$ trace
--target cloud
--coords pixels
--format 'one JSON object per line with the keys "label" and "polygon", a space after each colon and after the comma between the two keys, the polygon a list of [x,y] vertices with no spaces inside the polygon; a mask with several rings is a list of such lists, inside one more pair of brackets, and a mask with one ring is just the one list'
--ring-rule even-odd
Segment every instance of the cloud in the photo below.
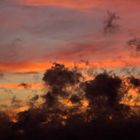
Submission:
{"label": "cloud", "polygon": [[[7,0],[1,7],[0,12],[0,48],[1,46],[0,55],[0,68],[5,69],[36,70],[37,68],[44,69],[46,64],[51,61],[54,61],[58,58],[62,59],[59,61],[74,61],[82,58],[96,62],[101,61],[105,58],[107,60],[106,65],[114,61],[114,59],[119,58],[120,55],[126,63],[128,63],[134,61],[140,61],[138,60],[130,60],[128,57],[127,59],[128,53],[124,48],[126,40],[130,37],[130,33],[135,34],[139,34],[139,21],[137,17],[139,16],[139,11],[138,6],[139,1],[127,1],[127,5],[125,1],[114,1],[113,3],[109,0],[100,2],[94,1],[89,1],[89,3],[84,1],[48,1],[43,4],[39,4],[40,1],[31,1],[37,3],[35,7],[32,3],[25,5],[24,1],[16,2],[11,2]],[[105,13],[108,9],[116,13],[121,17],[120,22],[121,30],[116,34],[110,36],[106,36],[102,35],[103,25],[105,18]],[[84,10],[79,10],[78,6],[83,9],[84,9],[86,5],[92,6],[93,5],[96,7]],[[18,3],[15,5],[11,5],[5,4],[8,3]],[[69,7],[66,5],[75,6],[74,8],[67,8]],[[132,4],[135,8],[131,11]],[[114,5],[116,10],[113,9]],[[112,53],[113,50],[116,53]],[[118,63],[120,63],[118,59]]]}
{"label": "cloud", "polygon": [[99,2],[95,0],[89,0],[85,2],[84,0],[77,0],[73,1],[69,0],[65,1],[66,0],[47,0],[49,1],[43,0],[23,0],[26,5],[37,6],[46,6],[44,5],[49,6],[49,5],[52,6],[57,6],[69,8],[76,8],[80,9],[93,7],[97,5],[98,3],[99,5]]}
{"label": "cloud", "polygon": [[[50,8],[52,7],[44,8],[40,8],[32,7],[34,8],[24,7],[17,7],[19,6],[11,7],[7,7],[1,8],[0,13],[4,16],[1,16],[0,27],[2,31],[0,35],[1,56],[0,61],[4,63],[12,61],[11,62],[13,63],[30,60],[31,61],[39,60],[41,59],[48,54],[51,54],[51,52],[57,52],[60,48],[64,48],[63,47],[66,42],[78,39],[79,40],[81,35],[88,34],[90,30],[88,26],[92,26],[93,19],[91,19],[84,13],[72,10],[57,8]],[[75,32],[74,34],[71,32]]]}
{"label": "cloud", "polygon": [[0,74],[0,79],[3,79],[5,77],[5,73],[1,71]]}
{"label": "cloud", "polygon": [[135,47],[136,52],[137,51],[140,51],[140,39],[138,38],[134,38],[130,40],[126,43],[130,46]]}
{"label": "cloud", "polygon": [[97,7],[102,7],[104,6],[109,7],[111,5],[116,6],[120,6],[124,8],[125,7],[131,7],[131,5],[136,6],[139,2],[139,0],[133,0],[135,1],[129,0],[128,1],[114,0],[113,2],[110,0],[103,1],[93,0],[86,0],[88,1],[82,0],[74,0],[76,1],[70,0],[66,0],[68,1],[62,0],[46,0],[48,1],[44,0],[23,0],[23,3],[27,5],[34,6],[55,6],[60,7],[71,8],[78,9],[82,10],[80,9],[85,9]]}
{"label": "cloud", "polygon": [[31,85],[30,85],[26,83],[21,83],[17,86],[20,87],[22,87],[26,89],[31,88]]}
{"label": "cloud", "polygon": [[20,3],[20,0],[1,0],[0,3],[1,6],[12,6],[16,5]]}
{"label": "cloud", "polygon": [[104,29],[104,33],[112,33],[118,31],[119,27],[118,23],[117,25],[116,22],[120,17],[116,15],[117,14],[109,11],[107,11],[108,17],[106,21]]}
{"label": "cloud", "polygon": [[0,44],[0,49],[1,47],[0,52],[0,63],[5,63],[18,62],[21,57],[19,51],[19,46],[18,45],[20,44],[21,40],[20,39],[16,39],[16,40],[11,41],[13,42],[8,43],[4,43]]}

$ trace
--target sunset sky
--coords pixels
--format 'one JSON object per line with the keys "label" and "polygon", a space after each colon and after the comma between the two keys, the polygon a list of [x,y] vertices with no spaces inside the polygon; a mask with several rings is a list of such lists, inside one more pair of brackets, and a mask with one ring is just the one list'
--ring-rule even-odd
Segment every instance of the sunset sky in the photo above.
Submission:
{"label": "sunset sky", "polygon": [[[49,67],[52,62],[59,62],[64,63],[69,66],[76,64],[82,63],[87,60],[91,66],[97,68],[112,68],[116,70],[131,67],[136,69],[136,72],[139,72],[140,60],[140,48],[138,51],[134,45],[130,46],[126,43],[133,38],[140,38],[140,0],[0,0],[0,90],[1,94],[0,96],[1,104],[11,99],[14,95],[24,98],[25,96],[30,98],[31,94],[43,93],[42,76],[45,70]],[[107,11],[115,12],[119,19],[115,21],[119,28],[116,32],[104,34],[104,29],[105,23],[108,17]],[[25,88],[19,84],[26,83],[30,84],[30,88]],[[83,68],[85,66],[81,64]]]}

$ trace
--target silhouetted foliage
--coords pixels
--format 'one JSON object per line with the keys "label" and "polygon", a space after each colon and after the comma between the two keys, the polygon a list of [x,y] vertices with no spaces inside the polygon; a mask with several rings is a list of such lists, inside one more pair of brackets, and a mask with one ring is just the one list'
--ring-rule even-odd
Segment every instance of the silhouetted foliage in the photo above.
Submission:
{"label": "silhouetted foliage", "polygon": [[74,95],[69,99],[74,103],[76,103],[80,101],[81,100],[78,96]]}
{"label": "silhouetted foliage", "polygon": [[46,84],[50,86],[50,88],[49,92],[45,95],[44,94],[45,104],[43,105],[50,106],[57,106],[58,96],[65,97],[67,97],[69,93],[64,89],[68,86],[73,86],[79,83],[82,77],[81,73],[75,70],[70,70],[63,65],[61,64],[57,64],[55,63],[49,70],[48,69],[44,75],[43,80],[44,80]]}
{"label": "silhouetted foliage", "polygon": [[98,74],[93,80],[85,82],[85,85],[83,86],[85,91],[85,95],[89,100],[90,102],[91,114],[93,117],[93,118],[98,120],[101,121],[121,120],[129,117],[130,110],[129,106],[121,104],[120,103],[121,100],[124,95],[121,91],[122,80],[118,77],[114,75],[109,75],[108,73],[104,72],[105,73]]}
{"label": "silhouetted foliage", "polygon": [[[61,140],[82,139],[80,140],[91,139],[97,140],[104,139],[115,138],[119,139],[123,137],[126,139],[132,138],[135,139],[135,136],[140,136],[139,134],[140,124],[139,117],[131,111],[129,106],[119,103],[123,97],[122,88],[122,80],[118,76],[112,75],[106,72],[96,75],[93,80],[87,81],[81,81],[80,78],[82,77],[81,73],[76,70],[70,70],[63,65],[55,64],[51,69],[47,70],[45,74],[43,79],[50,87],[46,94],[42,96],[44,103],[38,108],[30,107],[27,111],[19,112],[17,116],[17,121],[12,123],[8,116],[4,113],[0,112],[0,139],[5,140],[13,139],[14,140]],[[85,111],[79,110],[77,106],[64,107],[59,101],[59,99],[67,99],[71,103],[75,105],[79,103],[83,98],[84,95],[84,99],[88,100],[90,103]],[[139,79],[131,77],[129,82],[135,86],[139,86]],[[78,84],[79,91],[82,90],[84,94],[81,97],[79,93],[73,93],[73,87]],[[30,100],[34,103],[40,97],[37,95]],[[67,86],[72,88],[72,91],[68,92],[66,89]],[[15,96],[12,100],[13,104],[16,99]]]}
{"label": "silhouetted foliage", "polygon": [[52,92],[48,92],[48,93],[43,96],[43,97],[45,100],[45,106],[47,104],[49,106],[53,106],[55,104],[56,100],[56,99],[53,93]]}
{"label": "silhouetted foliage", "polygon": [[135,78],[135,77],[132,76],[128,79],[130,79],[130,83],[134,86],[136,87],[140,87],[140,79]]}
{"label": "silhouetted foliage", "polygon": [[116,104],[114,105],[118,104],[119,101],[121,97],[120,98],[119,91],[121,87],[121,82],[122,82],[120,78],[115,76],[114,77],[107,74],[108,73],[103,73],[98,75],[97,75],[94,80],[88,81],[85,86],[85,90],[87,98],[89,98],[91,100],[97,97],[104,96],[104,98],[108,98],[107,99],[108,104],[112,106],[112,105]]}
{"label": "silhouetted foliage", "polygon": [[80,83],[81,74],[78,72],[70,70],[66,68],[65,67],[65,66],[61,64],[57,64],[55,63],[53,67],[51,69],[47,70],[45,74],[44,73],[44,77],[43,80],[48,84],[53,87],[61,89],[62,88],[68,84],[73,85],[78,83],[79,81]]}
{"label": "silhouetted foliage", "polygon": [[11,131],[11,123],[9,118],[4,112],[0,112],[0,139],[2,140],[10,138],[8,139],[10,139]]}

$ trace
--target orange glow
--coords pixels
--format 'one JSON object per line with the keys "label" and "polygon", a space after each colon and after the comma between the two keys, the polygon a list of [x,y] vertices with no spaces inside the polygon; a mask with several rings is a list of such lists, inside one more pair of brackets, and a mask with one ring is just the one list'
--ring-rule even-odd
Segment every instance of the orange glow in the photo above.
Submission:
{"label": "orange glow", "polygon": [[17,121],[17,115],[19,112],[23,112],[28,110],[30,108],[28,106],[24,106],[16,109],[13,109],[9,111],[6,111],[6,113],[9,117],[12,122],[16,123]]}
{"label": "orange glow", "polygon": [[123,97],[122,103],[133,107],[134,106],[140,106],[140,101],[139,103],[140,99],[139,92],[140,88],[130,88],[130,90],[128,92],[128,96],[124,98]]}
{"label": "orange glow", "polygon": [[74,107],[74,105],[70,100],[66,99],[63,99],[59,100],[60,103],[67,107]]}
{"label": "orange glow", "polygon": [[[32,71],[43,71],[51,67],[52,65],[52,63],[43,61],[41,62],[27,62],[19,64],[14,64],[14,62],[11,66],[11,64],[0,64],[0,70],[11,71],[25,72]],[[138,67],[140,63],[140,59],[128,59],[124,61],[116,60],[106,60],[94,61],[90,60],[89,62],[90,62],[89,66],[94,68],[121,68],[129,66]],[[86,63],[82,63],[74,61],[73,62],[68,60],[64,60],[60,61],[55,61],[59,63],[65,64],[66,67],[70,68],[76,66],[79,68],[84,68],[88,67],[84,64]]]}
{"label": "orange glow", "polygon": [[124,83],[123,88],[128,89],[126,94],[124,98],[122,99],[121,103],[124,104],[128,105],[132,107],[140,106],[140,101],[139,103],[140,99],[140,94],[139,96],[140,92],[140,87],[137,87],[133,86],[127,78],[125,79],[126,78],[123,79]]}
{"label": "orange glow", "polygon": [[85,0],[87,1],[83,0],[79,0],[75,1],[76,0],[72,1],[74,0],[24,0],[24,2],[26,5],[39,6],[37,5],[45,6],[43,5],[57,6],[71,8],[79,8],[77,9],[89,8],[93,7],[99,3],[97,0]]}
{"label": "orange glow", "polygon": [[82,107],[88,107],[89,103],[89,101],[85,99],[84,99],[80,101],[82,102],[80,103],[84,106]]}
{"label": "orange glow", "polygon": [[16,112],[15,113],[23,112],[27,110],[28,110],[29,107],[28,106],[25,106],[18,108],[12,111]]}
{"label": "orange glow", "polygon": [[[19,85],[20,84],[0,84],[0,88],[11,88],[20,89],[24,89],[24,87]],[[29,87],[29,89],[33,89],[40,90],[43,88],[43,84],[39,83],[32,83]]]}
{"label": "orange glow", "polygon": [[139,4],[139,0],[129,0],[125,1],[119,0],[113,0],[113,2],[110,0],[100,1],[102,0],[22,0],[22,3],[26,5],[33,6],[54,6],[68,8],[76,9],[80,10],[92,8],[97,7],[101,7],[112,6],[112,5],[116,6],[120,6],[120,5],[126,8],[127,6],[128,10],[130,8],[131,10],[133,6],[134,8],[138,6]]}

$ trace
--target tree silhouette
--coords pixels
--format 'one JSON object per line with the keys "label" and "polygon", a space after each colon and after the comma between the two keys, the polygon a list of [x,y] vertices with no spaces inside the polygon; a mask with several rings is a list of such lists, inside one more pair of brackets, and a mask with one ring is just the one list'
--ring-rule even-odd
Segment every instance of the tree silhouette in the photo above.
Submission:
{"label": "tree silhouette", "polygon": [[121,116],[122,117],[121,120],[124,116],[124,114],[126,115],[129,111],[129,107],[124,105],[120,104],[120,100],[122,99],[123,95],[121,91],[121,88],[122,80],[118,77],[114,75],[109,75],[109,74],[105,72],[100,74],[98,74],[93,80],[85,82],[84,88],[86,97],[89,99],[90,103],[91,111],[93,112],[93,116],[97,116],[95,117],[101,120],[106,119],[113,119],[118,118],[119,120]]}
{"label": "tree silhouette", "polygon": [[75,70],[70,70],[64,66],[65,65],[55,63],[51,68],[52,69],[47,70],[45,74],[44,75],[43,79],[47,85],[48,84],[50,87],[50,91],[44,96],[47,102],[51,104],[52,104],[52,102],[56,101],[58,96],[64,97],[62,96],[67,96],[68,93],[66,92],[65,88],[68,86],[73,86],[79,83],[82,76],[81,73],[80,73]]}

